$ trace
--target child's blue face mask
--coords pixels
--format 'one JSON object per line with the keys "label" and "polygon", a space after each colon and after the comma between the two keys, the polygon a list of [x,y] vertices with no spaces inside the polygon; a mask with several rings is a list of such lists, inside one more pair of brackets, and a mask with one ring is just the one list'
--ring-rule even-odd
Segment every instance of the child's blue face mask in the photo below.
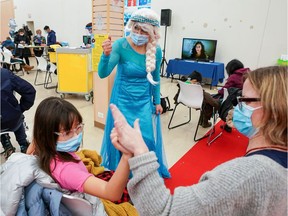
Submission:
{"label": "child's blue face mask", "polygon": [[83,134],[81,131],[77,136],[73,137],[72,138],[65,141],[58,141],[56,144],[56,150],[60,152],[73,152],[77,151],[80,146],[81,142],[82,142]]}

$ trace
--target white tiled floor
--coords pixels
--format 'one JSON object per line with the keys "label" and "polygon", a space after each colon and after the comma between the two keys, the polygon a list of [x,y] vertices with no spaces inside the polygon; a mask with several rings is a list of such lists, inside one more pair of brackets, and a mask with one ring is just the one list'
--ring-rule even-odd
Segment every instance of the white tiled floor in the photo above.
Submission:
{"label": "white tiled floor", "polygon": [[[189,124],[170,130],[167,127],[172,114],[172,110],[161,115],[163,139],[168,165],[170,167],[190,149],[195,144],[193,139],[199,115],[199,111],[192,110],[192,120]],[[93,103],[86,101],[83,95],[74,95],[65,95],[65,99],[74,104],[83,116],[85,124],[84,133],[84,143],[83,148],[92,149],[100,152],[103,134],[103,130],[98,128],[94,127],[93,110]],[[28,133],[32,134],[34,115],[35,111],[39,103],[45,98],[51,96],[59,96],[54,89],[44,89],[43,84],[39,86],[35,86],[37,92],[34,106],[31,109],[24,113],[26,122],[29,127]],[[177,91],[176,81],[171,82],[171,79],[161,78],[161,92],[164,96],[168,96],[172,107],[174,107],[174,102],[173,98]],[[176,124],[187,120],[188,116],[188,109],[180,104],[174,117],[175,121],[172,121]],[[36,73],[35,70],[30,72],[30,74],[26,74],[21,77],[34,85],[34,81]],[[12,133],[11,138],[13,144],[19,151],[19,147]],[[199,128],[199,135],[206,133],[208,129]],[[31,57],[30,64],[36,66],[36,59]],[[40,73],[39,80],[44,79],[44,73]],[[215,92],[215,90],[210,90],[208,86],[205,85],[206,91]],[[52,82],[56,82],[57,78],[55,75]],[[5,161],[2,155],[1,160],[1,164]]]}

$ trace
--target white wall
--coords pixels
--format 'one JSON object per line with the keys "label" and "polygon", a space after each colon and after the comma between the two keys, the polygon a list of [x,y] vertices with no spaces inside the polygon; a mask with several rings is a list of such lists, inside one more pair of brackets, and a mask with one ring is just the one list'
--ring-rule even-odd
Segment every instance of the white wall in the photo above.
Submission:
{"label": "white wall", "polygon": [[[211,39],[218,39],[215,61],[224,62],[225,64],[233,58],[237,58],[252,69],[263,66],[274,65],[281,54],[288,54],[287,41],[287,0],[203,0],[199,1],[193,0],[152,0],[152,8],[160,15],[162,9],[172,9],[172,25],[167,27],[166,60],[177,57],[181,57],[182,37],[189,37]],[[35,29],[39,28],[43,29],[44,25],[48,25],[57,32],[57,41],[68,41],[71,46],[77,46],[81,45],[82,39],[82,35],[86,33],[84,28],[87,23],[91,21],[92,13],[92,0],[14,0],[16,22],[20,26],[28,21],[34,21]],[[162,38],[159,43],[163,48],[164,42],[164,31],[165,27],[161,26]]]}
{"label": "white wall", "polygon": [[92,0],[14,0],[15,12],[15,19],[19,28],[28,21],[34,21],[34,29],[41,29],[44,36],[46,36],[43,29],[45,25],[47,25],[56,32],[57,41],[67,41],[70,46],[80,46],[82,43],[82,35],[86,34],[85,25],[90,22],[92,22]]}
{"label": "white wall", "polygon": [[[162,9],[172,9],[172,23],[170,27],[167,27],[166,60],[177,57],[181,57],[182,37],[188,37],[214,39],[218,39],[215,61],[227,63],[233,58],[237,58],[242,61],[244,65],[254,69],[262,66],[275,65],[279,57],[283,54],[288,53],[287,42],[287,0],[203,0],[199,1],[193,0],[181,0],[177,1],[169,0],[152,0],[152,7],[156,12],[160,14]],[[162,36],[164,39],[164,26],[161,26]],[[163,39],[159,42],[163,48],[164,42]]]}

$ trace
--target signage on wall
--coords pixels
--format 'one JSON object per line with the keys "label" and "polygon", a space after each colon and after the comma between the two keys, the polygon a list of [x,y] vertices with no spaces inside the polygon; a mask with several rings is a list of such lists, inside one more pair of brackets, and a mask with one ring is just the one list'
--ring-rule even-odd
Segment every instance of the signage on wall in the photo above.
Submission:
{"label": "signage on wall", "polygon": [[128,36],[130,33],[126,26],[133,12],[139,9],[144,8],[151,8],[151,0],[124,0],[124,32],[124,36]]}
{"label": "signage on wall", "polygon": [[119,0],[111,0],[112,5],[111,9],[113,9],[111,10],[117,12],[121,12],[122,8],[121,7],[121,2],[123,1]]}
{"label": "signage on wall", "polygon": [[101,14],[97,14],[96,18],[95,16],[95,21],[96,29],[101,31],[103,28],[104,22],[103,24],[103,19]]}
{"label": "signage on wall", "polygon": [[103,42],[107,39],[108,39],[108,35],[106,34],[94,34],[94,35],[91,42],[92,54],[92,71],[96,71],[98,70],[98,66],[102,52],[103,52],[102,45]]}

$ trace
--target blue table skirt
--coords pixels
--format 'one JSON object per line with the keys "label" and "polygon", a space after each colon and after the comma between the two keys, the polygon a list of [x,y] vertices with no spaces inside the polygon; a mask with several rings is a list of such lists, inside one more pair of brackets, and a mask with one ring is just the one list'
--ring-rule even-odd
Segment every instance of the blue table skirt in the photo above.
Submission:
{"label": "blue table skirt", "polygon": [[214,62],[213,63],[207,62],[199,62],[183,60],[169,60],[166,71],[167,73],[167,77],[172,76],[176,74],[183,75],[188,75],[192,73],[195,70],[201,73],[203,78],[210,78],[212,82],[211,85],[215,86],[220,82],[222,83],[225,76],[224,75],[224,63]]}

